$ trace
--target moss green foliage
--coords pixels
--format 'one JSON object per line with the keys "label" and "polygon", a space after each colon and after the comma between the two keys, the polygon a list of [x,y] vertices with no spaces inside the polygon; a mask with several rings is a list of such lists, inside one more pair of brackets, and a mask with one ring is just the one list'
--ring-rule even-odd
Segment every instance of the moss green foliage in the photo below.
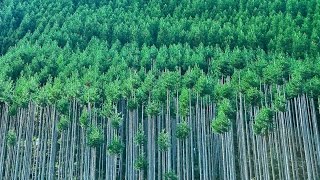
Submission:
{"label": "moss green foliage", "polygon": [[182,139],[182,140],[187,138],[188,137],[191,130],[189,126],[186,121],[183,121],[177,124],[176,134],[177,138]]}
{"label": "moss green foliage", "polygon": [[140,171],[148,169],[147,168],[148,164],[146,156],[143,152],[142,154],[138,155],[138,156],[134,164],[134,168],[137,170],[141,170]]}
{"label": "moss green foliage", "polygon": [[88,145],[91,147],[100,147],[98,146],[102,145],[103,141],[104,141],[103,132],[101,128],[101,127],[94,126],[90,126],[88,129],[87,133]]}
{"label": "moss green foliage", "polygon": [[11,129],[10,129],[7,134],[6,139],[7,144],[10,146],[14,146],[16,144],[17,140],[17,136],[15,131]]}
{"label": "moss green foliage", "polygon": [[143,129],[142,125],[140,124],[138,128],[138,130],[134,140],[136,141],[134,142],[138,145],[144,145],[144,144],[146,141],[146,136]]}
{"label": "moss green foliage", "polygon": [[169,136],[167,132],[164,131],[166,130],[162,130],[159,134],[158,137],[158,141],[157,139],[158,146],[160,151],[165,151],[170,147],[169,140]]}
{"label": "moss green foliage", "polygon": [[120,137],[116,136],[115,136],[110,143],[109,143],[107,148],[109,153],[113,155],[119,155],[122,151],[124,148],[124,146],[121,141]]}
{"label": "moss green foliage", "polygon": [[261,108],[257,115],[256,115],[253,127],[254,131],[255,134],[260,135],[265,135],[272,130],[273,126],[273,112],[270,108],[264,107],[262,108]]}

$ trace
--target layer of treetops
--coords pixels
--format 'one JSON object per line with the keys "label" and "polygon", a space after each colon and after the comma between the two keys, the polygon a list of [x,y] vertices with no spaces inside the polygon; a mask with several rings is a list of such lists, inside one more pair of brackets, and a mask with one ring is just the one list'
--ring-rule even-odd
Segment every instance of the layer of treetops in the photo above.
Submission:
{"label": "layer of treetops", "polygon": [[320,117],[319,113],[320,87],[320,1],[316,0],[111,0],[2,0],[0,4],[0,179],[33,179],[62,180],[66,179],[147,180],[252,180],[295,180],[304,179],[317,180],[320,176]]}

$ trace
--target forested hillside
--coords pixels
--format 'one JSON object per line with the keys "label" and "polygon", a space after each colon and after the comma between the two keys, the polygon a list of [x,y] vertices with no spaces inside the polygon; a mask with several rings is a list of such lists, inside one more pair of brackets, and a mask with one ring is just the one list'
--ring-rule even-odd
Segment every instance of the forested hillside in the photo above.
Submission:
{"label": "forested hillside", "polygon": [[320,1],[315,0],[100,0],[4,0],[0,2],[0,180],[20,179],[61,180],[69,179],[100,180],[191,180],[195,179],[204,180],[319,180],[320,176],[320,28]]}

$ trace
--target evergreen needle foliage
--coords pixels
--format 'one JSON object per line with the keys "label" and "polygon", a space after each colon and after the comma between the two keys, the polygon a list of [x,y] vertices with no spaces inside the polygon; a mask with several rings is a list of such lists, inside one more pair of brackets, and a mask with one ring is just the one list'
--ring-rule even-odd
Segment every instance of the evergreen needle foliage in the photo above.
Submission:
{"label": "evergreen needle foliage", "polygon": [[172,171],[168,172],[164,174],[164,179],[167,180],[178,180],[178,178],[176,174]]}
{"label": "evergreen needle foliage", "polygon": [[60,132],[67,129],[70,122],[69,118],[67,116],[63,115],[61,115],[58,123],[58,129]]}
{"label": "evergreen needle foliage", "polygon": [[169,141],[169,136],[167,132],[164,131],[166,130],[163,130],[159,133],[158,138],[158,142],[159,150],[162,151],[166,151],[169,147],[170,146]]}
{"label": "evergreen needle foliage", "polygon": [[159,114],[160,110],[159,103],[155,102],[150,102],[152,103],[149,103],[146,110],[148,115],[153,116],[157,116]]}
{"label": "evergreen needle foliage", "polygon": [[115,136],[117,137],[114,137],[108,146],[108,148],[107,148],[109,153],[113,155],[119,155],[122,151],[124,147],[119,137]]}
{"label": "evergreen needle foliage", "polygon": [[140,124],[136,135],[135,138],[135,143],[138,145],[144,145],[145,141],[146,141],[146,137],[144,132],[143,129],[142,125]]}
{"label": "evergreen needle foliage", "polygon": [[87,133],[88,141],[88,145],[91,147],[97,147],[101,146],[104,140],[103,133],[101,127],[92,126],[90,127],[89,128]]}
{"label": "evergreen needle foliage", "polygon": [[85,107],[82,111],[80,118],[80,123],[81,127],[85,128],[88,127],[89,121],[88,113],[86,108]]}
{"label": "evergreen needle foliage", "polygon": [[136,160],[134,165],[135,169],[142,171],[142,170],[146,170],[146,169],[148,165],[148,164],[145,154],[140,154]]}
{"label": "evergreen needle foliage", "polygon": [[17,137],[15,131],[11,129],[10,129],[7,134],[6,140],[8,145],[10,146],[14,146],[15,145],[17,141]]}
{"label": "evergreen needle foliage", "polygon": [[276,111],[281,112],[285,112],[286,108],[286,101],[285,96],[281,95],[277,95],[275,98],[274,105]]}
{"label": "evergreen needle foliage", "polygon": [[266,107],[262,107],[264,108],[261,108],[255,119],[255,121],[253,127],[255,134],[260,135],[265,135],[272,130],[273,126],[273,113],[271,109]]}
{"label": "evergreen needle foliage", "polygon": [[190,128],[186,121],[184,121],[179,123],[178,122],[177,127],[176,134],[177,138],[181,139],[183,140],[187,138],[190,132]]}
{"label": "evergreen needle foliage", "polygon": [[0,0],[0,175],[1,179],[18,179],[23,176],[32,179],[207,179],[319,179],[320,146],[319,117],[320,107],[320,0],[191,0],[163,0],[159,1],[125,0]]}
{"label": "evergreen needle foliage", "polygon": [[120,126],[122,122],[122,118],[121,113],[119,113],[115,111],[114,110],[111,114],[110,118],[109,118],[111,122],[111,126],[116,129],[118,129]]}

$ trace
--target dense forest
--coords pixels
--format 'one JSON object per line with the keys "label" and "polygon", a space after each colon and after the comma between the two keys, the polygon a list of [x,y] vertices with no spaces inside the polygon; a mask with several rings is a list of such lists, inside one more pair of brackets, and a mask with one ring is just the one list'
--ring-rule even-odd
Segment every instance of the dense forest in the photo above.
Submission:
{"label": "dense forest", "polygon": [[320,180],[320,170],[320,4],[319,0],[103,0],[2,0],[0,4],[0,179],[7,180],[25,179],[54,180],[73,179],[96,180],[191,180],[195,179],[204,180]]}

